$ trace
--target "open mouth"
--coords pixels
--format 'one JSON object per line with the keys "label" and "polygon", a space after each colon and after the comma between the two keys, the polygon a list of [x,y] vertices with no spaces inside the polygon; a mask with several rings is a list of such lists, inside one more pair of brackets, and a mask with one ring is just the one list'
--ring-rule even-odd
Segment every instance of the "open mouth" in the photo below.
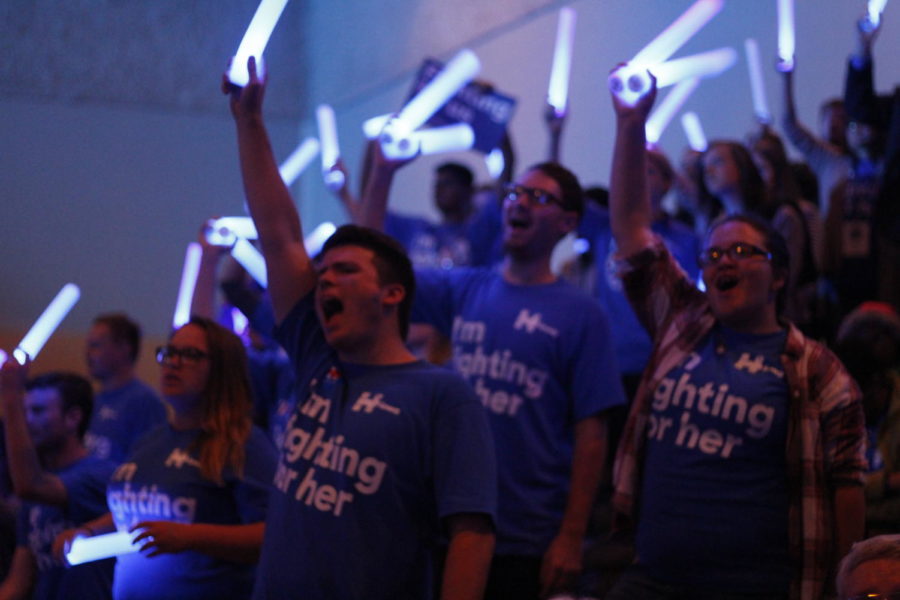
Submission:
{"label": "open mouth", "polygon": [[718,276],[715,281],[715,286],[717,290],[722,291],[727,291],[733,288],[738,284],[739,280],[737,276],[728,274]]}
{"label": "open mouth", "polygon": [[526,229],[529,225],[529,220],[521,216],[511,216],[506,220],[510,228],[517,229]]}
{"label": "open mouth", "polygon": [[343,304],[339,299],[332,297],[324,299],[321,303],[321,308],[322,314],[326,322],[330,320],[334,316],[342,312],[343,310]]}

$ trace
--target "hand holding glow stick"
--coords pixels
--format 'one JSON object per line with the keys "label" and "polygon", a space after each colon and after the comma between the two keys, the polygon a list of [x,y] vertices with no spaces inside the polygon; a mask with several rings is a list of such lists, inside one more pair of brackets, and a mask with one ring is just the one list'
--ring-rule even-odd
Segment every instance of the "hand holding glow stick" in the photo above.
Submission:
{"label": "hand holding glow stick", "polygon": [[216,219],[210,219],[207,223],[205,236],[209,244],[220,246],[232,246],[237,240],[237,238],[254,239],[258,239],[258,234],[254,224],[250,217],[223,217]]}
{"label": "hand holding glow stick", "polygon": [[781,71],[787,71],[792,70],[794,65],[795,47],[794,6],[794,0],[777,0],[778,28],[778,59],[777,68]]}
{"label": "hand holding glow stick", "polygon": [[304,140],[282,164],[279,168],[280,175],[287,186],[292,186],[299,176],[310,164],[319,152],[320,145],[317,139],[310,137]]}
{"label": "hand holding glow stick", "polygon": [[62,321],[68,314],[80,298],[80,288],[73,283],[65,284],[19,343],[17,348],[13,351],[13,355],[19,363],[24,365],[28,358],[33,361]]}
{"label": "hand holding glow stick", "polygon": [[639,97],[647,93],[650,87],[650,81],[646,71],[665,61],[714,17],[721,10],[724,0],[697,0],[694,4],[638,53],[625,67],[617,69],[608,77],[609,89],[628,104],[634,104]]}
{"label": "hand holding glow stick", "polygon": [[337,133],[335,115],[331,106],[322,104],[317,108],[316,113],[321,149],[322,172],[327,187],[333,191],[339,190],[344,184],[344,174],[340,171],[334,169],[340,155]]}
{"label": "hand holding glow stick", "polygon": [[262,59],[263,52],[288,0],[261,0],[255,13],[240,43],[236,54],[233,58],[227,77],[232,84],[242,87],[249,83],[249,75],[247,69],[247,62],[250,56],[255,56],[258,71],[261,79],[264,72],[264,67]]}
{"label": "hand holding glow stick", "polygon": [[705,152],[708,147],[708,143],[700,121],[698,115],[694,112],[689,111],[684,113],[681,118],[681,122],[689,144],[690,148],[697,152]]}
{"label": "hand holding glow stick", "polygon": [[649,117],[645,125],[646,140],[648,144],[656,144],[676,112],[678,112],[699,84],[699,79],[695,77],[678,83],[659,104],[655,111]]}
{"label": "hand holding glow stick", "polygon": [[112,533],[88,537],[76,537],[72,540],[71,545],[66,555],[67,562],[73,566],[88,562],[104,559],[139,551],[139,546],[132,543],[133,534],[125,531],[118,531]]}
{"label": "hand holding glow stick", "polygon": [[771,114],[768,109],[766,96],[759,54],[758,44],[754,38],[749,38],[745,40],[745,53],[750,79],[754,112],[758,121],[763,124],[767,124],[771,122]]}
{"label": "hand holding glow stick", "polygon": [[202,248],[198,242],[192,242],[187,245],[180,285],[172,324],[174,329],[180,328],[190,320],[191,305],[199,271],[202,254]]}
{"label": "hand holding glow stick", "polygon": [[576,13],[573,8],[565,7],[560,10],[555,48],[548,90],[548,104],[553,107],[557,114],[565,114],[567,107],[567,100],[576,21]]}
{"label": "hand holding glow stick", "polygon": [[235,259],[253,278],[263,288],[267,288],[267,279],[266,264],[264,258],[257,248],[247,240],[239,237],[230,252]]}

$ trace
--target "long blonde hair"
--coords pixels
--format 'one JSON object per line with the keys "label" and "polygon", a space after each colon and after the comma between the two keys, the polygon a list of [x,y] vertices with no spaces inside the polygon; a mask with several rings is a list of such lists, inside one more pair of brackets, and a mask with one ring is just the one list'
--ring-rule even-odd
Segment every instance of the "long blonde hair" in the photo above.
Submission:
{"label": "long blonde hair", "polygon": [[238,477],[242,477],[245,460],[245,446],[252,428],[252,390],[249,377],[245,347],[236,335],[209,319],[193,315],[188,324],[200,327],[206,333],[210,365],[209,376],[202,397],[202,416],[201,433],[195,446],[199,451],[202,476],[220,485],[223,484],[223,470],[229,466]]}

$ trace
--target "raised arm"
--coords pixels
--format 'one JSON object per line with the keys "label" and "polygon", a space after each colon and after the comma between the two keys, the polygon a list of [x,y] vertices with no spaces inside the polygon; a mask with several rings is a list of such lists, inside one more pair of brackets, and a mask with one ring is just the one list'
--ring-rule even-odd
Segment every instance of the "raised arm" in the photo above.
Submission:
{"label": "raised arm", "polygon": [[560,113],[551,104],[546,104],[544,111],[544,120],[547,126],[549,137],[548,160],[552,162],[560,162],[561,150],[561,140],[564,127],[567,116],[567,111]]}
{"label": "raised arm", "polygon": [[258,232],[263,254],[267,264],[268,286],[277,322],[282,321],[297,301],[313,289],[316,281],[316,275],[304,246],[299,215],[290,194],[279,173],[262,115],[262,104],[266,83],[260,80],[256,71],[255,59],[248,59],[249,82],[244,88],[236,88],[223,78],[223,91],[230,94],[231,110],[236,124],[242,177],[248,206]]}
{"label": "raised arm", "polygon": [[380,230],[384,230],[384,224],[386,216],[390,190],[394,176],[397,170],[414,159],[391,160],[385,157],[381,150],[380,144],[374,143],[371,148],[372,156],[371,166],[358,210],[358,224]]}
{"label": "raised arm", "polygon": [[651,90],[631,107],[612,94],[612,101],[616,116],[616,130],[610,184],[610,210],[611,228],[620,255],[627,256],[649,244],[652,238],[651,224],[652,212],[646,185],[646,145],[645,126],[647,117],[655,99],[656,90],[654,78]]}

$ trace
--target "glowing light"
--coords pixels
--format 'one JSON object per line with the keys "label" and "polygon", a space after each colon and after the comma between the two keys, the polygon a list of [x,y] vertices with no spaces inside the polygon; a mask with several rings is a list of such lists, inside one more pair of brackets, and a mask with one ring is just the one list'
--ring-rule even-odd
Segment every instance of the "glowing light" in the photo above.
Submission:
{"label": "glowing light", "polygon": [[685,112],[680,119],[689,144],[692,150],[699,152],[705,152],[708,147],[707,139],[698,116],[695,112]]}
{"label": "glowing light", "polygon": [[668,94],[649,117],[645,125],[646,139],[649,144],[656,144],[673,117],[681,108],[700,83],[697,77],[678,83]]}
{"label": "glowing light", "polygon": [[249,80],[249,74],[247,70],[247,63],[250,56],[256,57],[258,72],[262,75],[262,56],[263,52],[288,0],[261,0],[255,13],[239,45],[237,52],[232,60],[231,66],[228,73],[228,78],[234,85],[245,86]]}
{"label": "glowing light", "polygon": [[778,55],[779,59],[778,66],[779,70],[784,71],[788,71],[792,70],[794,65],[795,45],[794,12],[794,4],[793,0],[777,0],[778,28]]}
{"label": "glowing light", "polygon": [[132,544],[133,534],[125,531],[118,531],[113,533],[89,537],[77,537],[72,540],[70,548],[66,555],[66,559],[71,566],[139,551],[139,546]]}
{"label": "glowing light", "polygon": [[231,250],[231,254],[237,261],[253,278],[260,285],[264,288],[267,287],[267,277],[265,260],[260,252],[250,242],[243,238],[239,238]]}
{"label": "glowing light", "polygon": [[548,90],[548,104],[554,107],[557,114],[564,114],[567,106],[567,100],[576,21],[576,13],[574,9],[567,7],[560,9],[555,48]]}
{"label": "glowing light", "polygon": [[502,150],[498,148],[494,148],[489,154],[485,155],[485,161],[486,167],[491,177],[495,179],[499,178],[502,174],[505,167],[505,161]]}
{"label": "glowing light", "polygon": [[207,228],[206,239],[210,244],[220,246],[232,246],[237,240],[237,238],[254,239],[258,239],[258,234],[254,224],[250,217],[222,217],[217,219],[210,219],[207,223]]}
{"label": "glowing light", "polygon": [[188,245],[186,250],[182,274],[173,320],[173,328],[179,328],[190,320],[191,305],[197,278],[199,272],[202,250],[200,243],[193,242]]}
{"label": "glowing light", "polygon": [[230,314],[232,322],[232,329],[236,335],[243,335],[247,328],[249,322],[246,316],[238,308],[232,307]]}
{"label": "glowing light", "polygon": [[319,151],[320,145],[317,139],[310,137],[303,140],[303,141],[282,164],[279,169],[280,174],[286,185],[290,187],[315,158]]}
{"label": "glowing light", "polygon": [[745,40],[745,52],[750,79],[754,112],[758,120],[762,123],[769,123],[771,120],[771,115],[768,108],[760,61],[758,45],[755,39],[749,38]]}
{"label": "glowing light", "polygon": [[459,53],[421,90],[407,103],[397,116],[389,120],[381,133],[381,147],[386,156],[395,159],[409,158],[415,155],[419,146],[410,137],[414,131],[421,126],[454,95],[476,76],[480,69],[480,62],[475,54],[469,50],[464,50]]}
{"label": "glowing light", "polygon": [[887,0],[868,0],[867,9],[867,19],[870,25],[873,29],[879,25],[882,13],[883,13],[887,3]]}
{"label": "glowing light", "polygon": [[340,155],[334,110],[328,105],[321,105],[317,108],[316,113],[321,149],[322,170],[326,185],[334,191],[344,186],[344,174],[340,171],[332,170],[336,164]]}
{"label": "glowing light", "polygon": [[471,149],[475,138],[473,129],[470,125],[462,123],[442,127],[427,129],[414,132],[411,136],[414,142],[418,144],[420,154],[427,155],[448,152],[463,151]]}
{"label": "glowing light", "polygon": [[363,130],[364,134],[367,139],[374,139],[378,138],[388,121],[392,118],[393,114],[385,114],[368,119],[363,124]]}
{"label": "glowing light", "polygon": [[72,283],[64,285],[19,343],[17,347],[12,354],[21,365],[28,359],[34,360],[47,341],[80,298],[80,290],[78,286]]}
{"label": "glowing light", "polygon": [[660,64],[650,69],[657,80],[657,88],[661,88],[678,83],[691,78],[699,77],[704,78],[718,75],[732,66],[737,60],[737,52],[732,48],[726,47],[677,59]]}
{"label": "glowing light", "polygon": [[1,366],[5,363],[8,358],[7,354],[4,350],[0,350],[0,366]]}
{"label": "glowing light", "polygon": [[721,10],[724,0],[698,0],[646,46],[626,65],[610,74],[608,82],[611,91],[627,103],[632,104],[649,90],[650,80],[646,71],[665,61],[714,17]]}
{"label": "glowing light", "polygon": [[305,238],[304,243],[308,256],[314,257],[320,253],[321,249],[325,242],[336,230],[336,226],[330,222],[324,222],[319,225]]}

